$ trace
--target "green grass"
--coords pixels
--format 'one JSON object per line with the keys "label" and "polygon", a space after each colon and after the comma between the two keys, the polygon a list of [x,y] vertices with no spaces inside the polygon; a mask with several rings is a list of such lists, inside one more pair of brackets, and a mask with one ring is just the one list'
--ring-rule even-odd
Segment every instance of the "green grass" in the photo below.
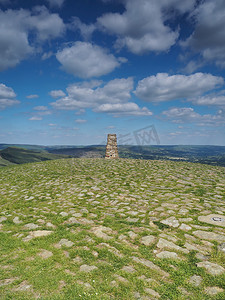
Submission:
{"label": "green grass", "polygon": [[[208,260],[225,268],[225,258],[223,253],[218,250],[216,241],[210,241],[213,246],[207,246],[194,235],[195,226],[206,226],[213,232],[224,234],[224,229],[198,221],[198,216],[207,213],[225,212],[223,198],[225,183],[225,168],[183,162],[153,161],[122,159],[112,161],[101,159],[64,159],[8,166],[0,169],[0,218],[3,218],[0,226],[0,299],[71,299],[136,299],[137,295],[141,297],[152,297],[147,293],[152,290],[159,294],[160,299],[225,299],[225,291],[212,297],[205,292],[206,287],[215,286],[225,290],[225,273],[213,277],[203,268],[196,267],[200,260],[195,256],[199,252],[208,256]],[[179,250],[166,248],[160,250],[157,245],[160,238],[165,239],[184,249],[186,241],[201,250],[184,253]],[[173,216],[181,223],[191,225],[191,230],[187,232],[161,223],[160,221]],[[164,250],[178,253],[179,260],[158,258],[157,254]],[[51,230],[51,235],[24,240],[28,235],[38,230]],[[202,276],[202,283],[198,288],[188,282],[192,275]],[[146,245],[141,242],[143,237],[149,235],[155,238],[152,244]],[[88,273],[82,271],[82,265],[98,267]],[[45,259],[40,256],[43,250],[50,251],[53,255]],[[72,242],[73,246],[59,245],[62,238]],[[29,229],[24,226],[31,223],[39,226],[35,229]],[[205,207],[204,196],[211,207]],[[133,272],[125,272],[128,265]],[[189,211],[183,213],[184,208]],[[150,266],[146,265],[146,260]]]}

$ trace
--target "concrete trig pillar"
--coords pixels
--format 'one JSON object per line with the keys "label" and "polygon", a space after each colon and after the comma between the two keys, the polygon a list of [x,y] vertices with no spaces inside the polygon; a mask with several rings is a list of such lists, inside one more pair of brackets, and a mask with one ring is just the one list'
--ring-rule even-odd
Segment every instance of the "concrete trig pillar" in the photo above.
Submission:
{"label": "concrete trig pillar", "polygon": [[117,139],[116,134],[108,134],[107,138],[107,142],[105,158],[108,159],[114,159],[119,158],[117,144]]}

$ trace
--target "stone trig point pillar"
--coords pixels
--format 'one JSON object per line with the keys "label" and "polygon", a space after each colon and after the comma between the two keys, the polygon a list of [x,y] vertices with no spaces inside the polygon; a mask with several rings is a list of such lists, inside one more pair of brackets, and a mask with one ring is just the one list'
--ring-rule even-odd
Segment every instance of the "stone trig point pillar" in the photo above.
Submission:
{"label": "stone trig point pillar", "polygon": [[105,158],[108,159],[114,159],[119,158],[117,144],[117,139],[116,134],[108,134],[107,138],[107,142]]}

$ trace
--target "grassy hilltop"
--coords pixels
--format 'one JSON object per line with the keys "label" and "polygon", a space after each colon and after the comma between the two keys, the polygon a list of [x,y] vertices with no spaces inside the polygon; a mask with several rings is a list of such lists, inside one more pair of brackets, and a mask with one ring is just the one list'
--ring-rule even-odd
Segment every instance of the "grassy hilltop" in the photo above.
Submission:
{"label": "grassy hilltop", "polygon": [[212,224],[204,218],[212,213],[225,218],[225,168],[184,162],[122,159],[117,160],[91,159],[77,159],[73,158],[9,166],[0,169],[0,299],[138,299],[225,299],[225,229],[223,219]]}

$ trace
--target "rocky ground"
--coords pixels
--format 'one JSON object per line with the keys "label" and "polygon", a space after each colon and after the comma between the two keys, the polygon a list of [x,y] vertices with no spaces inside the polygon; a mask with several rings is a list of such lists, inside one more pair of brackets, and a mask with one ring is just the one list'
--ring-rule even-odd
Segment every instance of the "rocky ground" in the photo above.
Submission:
{"label": "rocky ground", "polygon": [[225,299],[225,168],[181,162],[133,160],[70,159],[8,167],[0,170],[0,299],[220,299]]}

